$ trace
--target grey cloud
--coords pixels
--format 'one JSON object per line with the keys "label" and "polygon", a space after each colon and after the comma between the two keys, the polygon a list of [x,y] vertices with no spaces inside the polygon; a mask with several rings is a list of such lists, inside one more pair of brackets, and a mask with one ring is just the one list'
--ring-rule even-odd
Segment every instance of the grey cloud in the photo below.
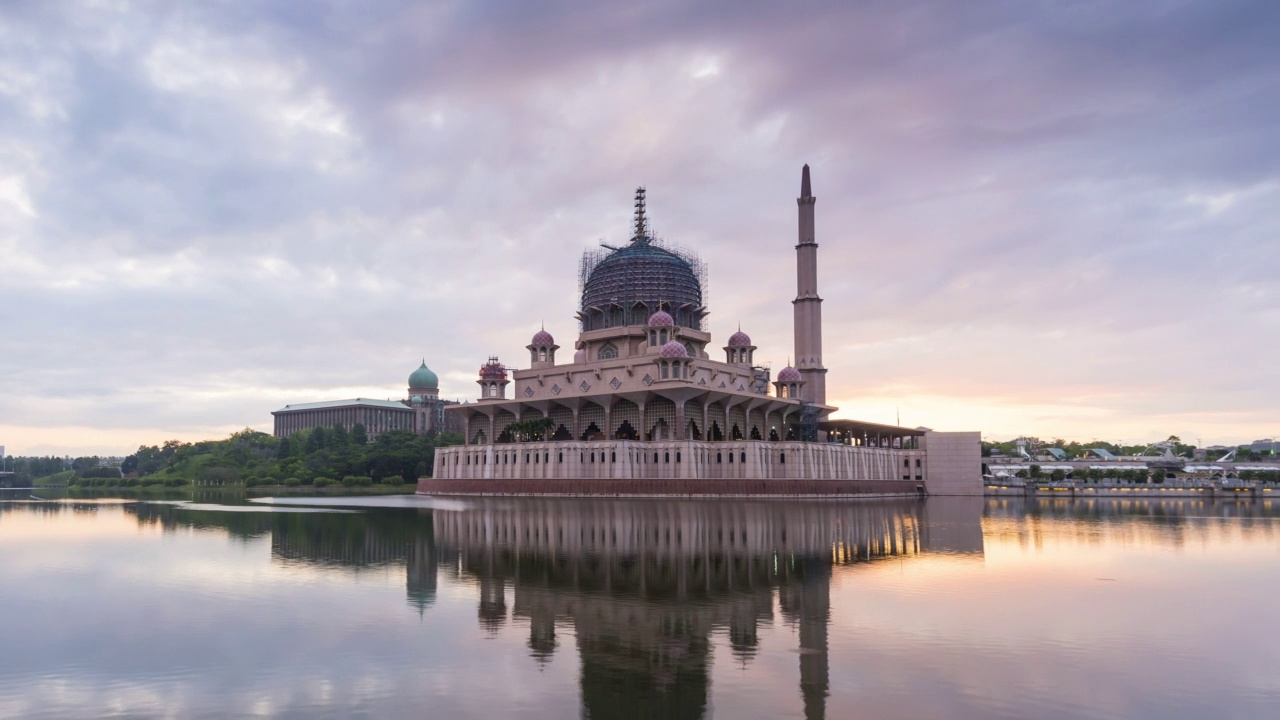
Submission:
{"label": "grey cloud", "polygon": [[[67,411],[51,399],[80,396],[77,414],[108,426],[264,424],[281,393],[376,385],[393,395],[422,354],[444,378],[446,395],[470,396],[475,363],[492,352],[518,363],[525,337],[543,319],[565,347],[572,335],[577,256],[584,247],[625,236],[631,187],[646,182],[657,227],[672,241],[695,248],[711,263],[712,327],[719,337],[743,323],[777,368],[789,353],[793,201],[800,162],[814,164],[829,342],[829,364],[850,395],[910,379],[936,394],[994,385],[987,357],[1012,335],[1028,347],[1009,398],[1044,393],[1044,377],[1088,379],[1094,365],[1071,348],[1106,347],[1116,360],[1094,379],[1120,394],[1134,377],[1151,376],[1167,389],[1212,376],[1197,404],[1226,411],[1240,402],[1238,387],[1280,391],[1262,367],[1238,362],[1232,387],[1211,351],[1150,368],[1155,346],[1209,333],[1220,350],[1244,359],[1273,355],[1279,290],[1273,277],[1278,117],[1277,10],[1267,3],[945,3],[711,4],[333,3],[270,2],[251,5],[136,3],[121,9],[17,2],[1,12],[11,42],[0,59],[14,83],[0,85],[0,157],[25,183],[36,217],[0,202],[0,255],[18,271],[0,291],[0,319],[21,354],[1,357],[0,414],[56,427]],[[880,357],[868,348],[905,337],[948,349],[949,361]],[[174,408],[172,399],[214,382],[224,394]],[[102,388],[85,398],[78,380],[90,369]],[[717,65],[718,75],[693,79],[698,63]],[[1046,327],[1069,334],[1066,343],[1037,333]]]}

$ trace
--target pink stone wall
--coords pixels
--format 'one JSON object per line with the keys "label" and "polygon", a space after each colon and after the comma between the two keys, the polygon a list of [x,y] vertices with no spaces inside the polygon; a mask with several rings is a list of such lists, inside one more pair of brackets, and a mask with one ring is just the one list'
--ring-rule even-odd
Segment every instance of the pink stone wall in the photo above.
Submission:
{"label": "pink stone wall", "polygon": [[793,496],[916,495],[918,487],[924,487],[925,482],[880,480],[707,479],[446,479],[420,478],[417,487],[417,493],[451,495],[646,495]]}

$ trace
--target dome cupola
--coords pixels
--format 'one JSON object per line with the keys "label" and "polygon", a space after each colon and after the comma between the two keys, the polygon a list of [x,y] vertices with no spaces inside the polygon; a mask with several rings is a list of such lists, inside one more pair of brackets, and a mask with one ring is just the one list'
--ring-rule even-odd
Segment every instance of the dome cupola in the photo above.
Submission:
{"label": "dome cupola", "polygon": [[630,243],[621,247],[605,246],[604,250],[588,251],[584,256],[580,277],[582,284],[579,315],[583,332],[615,327],[639,325],[656,310],[665,306],[678,326],[701,330],[706,311],[703,302],[704,269],[701,260],[691,253],[666,247],[652,237],[645,215],[645,189],[640,187],[636,193],[636,220]]}
{"label": "dome cupola", "polygon": [[688,357],[688,352],[686,348],[681,342],[672,340],[663,345],[660,351],[660,357],[665,359],[680,358],[684,358]]}
{"label": "dome cupola", "polygon": [[420,367],[409,376],[408,385],[410,388],[421,389],[438,389],[438,376],[425,365],[425,358]]}
{"label": "dome cupola", "polygon": [[647,324],[650,327],[674,327],[674,320],[670,314],[662,310],[658,310],[648,317]]}
{"label": "dome cupola", "polygon": [[730,336],[727,342],[728,347],[747,347],[752,345],[750,337],[745,333],[739,330]]}
{"label": "dome cupola", "polygon": [[778,382],[792,382],[801,380],[801,375],[794,367],[788,366],[780,371],[777,377]]}

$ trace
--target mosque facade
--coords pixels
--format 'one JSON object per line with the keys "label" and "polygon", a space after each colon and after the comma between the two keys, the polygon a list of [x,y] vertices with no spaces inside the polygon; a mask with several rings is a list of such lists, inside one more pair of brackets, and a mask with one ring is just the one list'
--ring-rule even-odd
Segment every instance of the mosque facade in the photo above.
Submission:
{"label": "mosque facade", "polygon": [[[480,367],[478,401],[445,408],[465,437],[465,445],[437,449],[433,477],[419,481],[420,493],[545,494],[832,494],[924,492],[933,486],[952,485],[981,493],[978,433],[940,433],[829,417],[838,409],[828,404],[822,350],[822,301],[818,289],[814,198],[808,165],[804,166],[798,200],[797,291],[793,304],[795,362],[774,375],[755,355],[757,347],[741,328],[717,347],[706,327],[705,267],[695,254],[662,244],[649,230],[644,188],[637,189],[632,237],[627,245],[586,252],[580,269],[579,331],[570,359],[557,358],[563,347],[543,328],[528,341],[529,368],[511,369],[493,356]],[[930,460],[956,477],[941,484],[930,477]]]}

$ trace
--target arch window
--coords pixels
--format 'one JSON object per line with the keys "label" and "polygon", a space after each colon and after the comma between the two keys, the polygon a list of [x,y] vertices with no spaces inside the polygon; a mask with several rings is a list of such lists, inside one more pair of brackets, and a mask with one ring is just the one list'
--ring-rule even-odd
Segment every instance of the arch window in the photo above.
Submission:
{"label": "arch window", "polygon": [[657,345],[657,331],[653,330],[648,330],[648,343],[651,348]]}
{"label": "arch window", "polygon": [[664,329],[659,331],[659,344],[665,345],[668,341],[668,331]]}
{"label": "arch window", "polygon": [[608,342],[601,347],[597,353],[597,360],[617,359],[619,353],[618,349],[612,342]]}
{"label": "arch window", "polygon": [[548,356],[547,357],[547,352],[546,348],[542,348],[539,352],[539,357],[540,361],[546,361]]}
{"label": "arch window", "polygon": [[746,462],[745,452],[741,452],[743,453],[740,453],[740,460],[741,464]]}
{"label": "arch window", "polygon": [[670,370],[669,369],[669,363],[666,361],[660,361],[660,373],[661,379],[668,379]]}
{"label": "arch window", "polygon": [[722,453],[718,452],[717,452],[716,456],[716,460],[717,464],[722,463]]}

